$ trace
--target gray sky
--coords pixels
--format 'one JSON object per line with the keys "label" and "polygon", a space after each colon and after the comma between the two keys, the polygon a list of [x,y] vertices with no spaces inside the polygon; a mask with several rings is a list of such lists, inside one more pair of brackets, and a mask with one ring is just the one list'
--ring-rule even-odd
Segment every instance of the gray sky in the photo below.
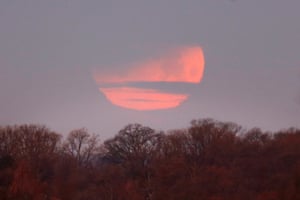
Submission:
{"label": "gray sky", "polygon": [[[249,128],[256,126],[266,130],[275,130],[292,126],[299,127],[300,121],[300,0],[294,0],[184,0],[84,0],[0,0],[0,125],[27,123],[45,124],[52,129],[65,134],[76,128],[85,127],[105,138],[111,137],[128,123],[138,122],[159,130],[187,127],[191,119],[210,117],[220,120],[232,121]],[[92,70],[114,71],[123,70],[131,63],[153,58],[170,49],[180,46],[196,46],[203,47],[206,62],[204,77],[200,84],[192,86],[184,84],[168,85],[169,89],[188,91],[190,98],[179,107],[174,109],[144,112],[124,109],[113,105],[98,91],[98,86],[93,79]]]}

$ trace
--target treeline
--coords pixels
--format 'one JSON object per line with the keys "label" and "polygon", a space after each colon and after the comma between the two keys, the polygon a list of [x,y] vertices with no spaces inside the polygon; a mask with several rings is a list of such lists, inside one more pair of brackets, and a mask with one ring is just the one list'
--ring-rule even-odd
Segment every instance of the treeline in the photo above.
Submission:
{"label": "treeline", "polygon": [[230,200],[295,200],[300,199],[300,130],[291,128],[286,130],[272,133],[264,132],[257,128],[245,130],[237,124],[220,122],[210,119],[193,120],[188,128],[163,133],[139,124],[130,124],[122,129],[112,138],[101,143],[98,136],[90,134],[86,129],[78,129],[73,131],[65,138],[43,126],[37,125],[25,125],[0,127],[0,200],[7,200]]}

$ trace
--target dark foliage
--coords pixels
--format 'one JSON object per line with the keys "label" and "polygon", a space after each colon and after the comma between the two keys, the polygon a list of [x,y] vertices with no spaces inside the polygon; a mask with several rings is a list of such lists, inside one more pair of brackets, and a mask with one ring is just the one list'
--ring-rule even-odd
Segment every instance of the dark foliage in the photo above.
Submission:
{"label": "dark foliage", "polygon": [[0,127],[0,199],[7,200],[128,200],[194,200],[198,199],[205,200],[296,200],[300,198],[300,130],[292,128],[272,133],[264,132],[257,128],[245,130],[237,124],[220,122],[210,119],[192,120],[190,127],[165,133],[159,132],[139,124],[130,124],[122,129],[112,139],[99,143],[97,135],[90,135],[86,129],[78,129],[71,132],[63,142],[61,136],[43,126],[33,125],[10,126]]}

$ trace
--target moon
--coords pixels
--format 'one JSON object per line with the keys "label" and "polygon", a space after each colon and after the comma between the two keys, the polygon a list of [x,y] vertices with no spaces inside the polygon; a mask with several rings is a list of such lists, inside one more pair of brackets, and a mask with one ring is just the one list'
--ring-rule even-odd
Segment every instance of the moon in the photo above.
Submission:
{"label": "moon", "polygon": [[[182,47],[158,58],[137,63],[133,65],[123,74],[115,74],[96,72],[93,75],[95,81],[99,86],[99,91],[103,93],[106,98],[113,104],[124,108],[142,111],[145,110],[153,110],[168,109],[177,107],[188,98],[188,94],[169,93],[155,89],[148,89],[133,87],[127,87],[126,84],[134,82],[134,83],[145,82],[152,82],[187,83],[196,84],[200,83],[203,77],[205,61],[203,51],[201,47]],[[119,87],[108,87],[109,84],[116,85],[114,84],[122,85]]]}

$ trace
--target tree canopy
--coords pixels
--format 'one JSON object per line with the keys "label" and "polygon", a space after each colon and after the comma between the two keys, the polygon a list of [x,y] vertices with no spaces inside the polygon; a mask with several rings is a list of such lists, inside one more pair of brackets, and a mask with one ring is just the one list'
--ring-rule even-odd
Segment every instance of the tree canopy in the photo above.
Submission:
{"label": "tree canopy", "polygon": [[237,124],[217,121],[212,119],[201,119],[192,121],[189,127],[174,130],[167,132],[157,131],[149,127],[138,124],[129,124],[123,128],[113,137],[100,143],[100,135],[90,134],[86,128],[74,129],[65,138],[42,125],[27,125],[5,126],[0,127],[0,199],[7,200],[40,200],[44,199],[55,200],[99,200],[156,200],[165,199],[180,200],[184,199],[221,200],[233,199],[258,200],[293,200],[300,199],[300,129],[291,128],[274,132],[265,132],[258,128],[254,128],[247,130]]}

